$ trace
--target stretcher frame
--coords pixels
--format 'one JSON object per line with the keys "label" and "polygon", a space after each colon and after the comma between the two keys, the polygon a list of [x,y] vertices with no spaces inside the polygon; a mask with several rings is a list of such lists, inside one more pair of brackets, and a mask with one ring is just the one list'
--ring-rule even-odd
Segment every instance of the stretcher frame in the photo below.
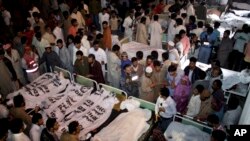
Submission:
{"label": "stretcher frame", "polygon": [[62,72],[65,78],[70,80],[71,82],[74,81],[74,80],[70,72],[69,71],[64,69],[57,66],[54,67],[54,71],[55,71],[59,73]]}
{"label": "stretcher frame", "polygon": [[95,90],[99,90],[99,86],[97,82],[94,80],[88,78],[80,75],[76,75],[75,78],[75,82],[82,85],[89,87],[93,87]]}
{"label": "stretcher frame", "polygon": [[115,93],[117,97],[118,96],[125,96],[125,99],[129,98],[128,97],[127,93],[124,91],[114,87],[104,84],[100,83],[99,86],[100,89],[103,88],[106,90],[110,91],[111,93]]}
{"label": "stretcher frame", "polygon": [[173,119],[173,121],[181,123],[185,125],[190,125],[195,127],[206,133],[208,133],[210,136],[211,134],[213,130],[214,129],[206,124],[207,123],[202,122],[198,122],[194,120],[193,119],[192,117],[179,115],[180,114],[176,114]]}

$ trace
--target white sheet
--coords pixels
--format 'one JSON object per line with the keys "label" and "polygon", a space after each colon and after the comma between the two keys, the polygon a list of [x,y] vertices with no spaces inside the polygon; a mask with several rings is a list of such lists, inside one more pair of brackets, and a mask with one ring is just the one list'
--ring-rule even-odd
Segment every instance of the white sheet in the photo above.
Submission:
{"label": "white sheet", "polygon": [[127,113],[124,113],[120,115],[112,122],[106,127],[104,128],[98,133],[93,137],[91,141],[137,141],[139,137],[149,129],[149,124],[147,124],[146,120],[146,116],[148,112],[149,111],[145,112],[144,110],[140,109],[136,109],[132,111]]}
{"label": "white sheet", "polygon": [[131,59],[132,57],[136,57],[136,52],[138,51],[142,51],[144,55],[143,57],[145,60],[147,56],[151,54],[151,52],[155,50],[156,51],[158,52],[158,60],[160,60],[161,62],[162,58],[162,53],[166,52],[165,50],[152,47],[149,46],[141,43],[135,42],[128,42],[130,43],[123,44],[121,48],[121,51],[124,51],[128,53],[128,57]]}
{"label": "white sheet", "polygon": [[185,125],[181,123],[177,122],[172,122],[167,129],[164,134],[165,138],[169,141],[210,141],[210,135],[193,126],[189,125]]}

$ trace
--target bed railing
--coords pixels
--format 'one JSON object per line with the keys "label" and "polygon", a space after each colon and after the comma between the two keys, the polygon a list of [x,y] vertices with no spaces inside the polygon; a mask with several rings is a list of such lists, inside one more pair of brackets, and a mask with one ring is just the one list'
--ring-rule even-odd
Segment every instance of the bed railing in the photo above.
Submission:
{"label": "bed railing", "polygon": [[150,102],[146,101],[145,100],[130,96],[129,98],[131,98],[140,102],[140,106],[141,108],[145,108],[151,110],[151,111],[155,111],[155,104]]}
{"label": "bed railing", "polygon": [[204,132],[209,133],[207,134],[211,134],[213,130],[213,128],[209,126],[204,122],[200,122],[195,120],[191,117],[187,116],[183,116],[178,114],[177,113],[174,117],[173,121],[179,122],[186,125],[191,125],[195,127],[196,127]]}
{"label": "bed railing", "polygon": [[102,84],[99,84],[99,87],[100,89],[103,88],[109,91],[114,93],[119,96],[120,95],[121,96],[125,96],[126,100],[128,96],[126,92],[117,88],[104,84],[100,83]]}
{"label": "bed railing", "polygon": [[70,72],[69,71],[64,69],[57,66],[55,66],[54,69],[54,71],[59,72],[57,73],[62,72],[64,76],[64,77],[70,80],[70,81],[74,81],[74,80]]}
{"label": "bed railing", "polygon": [[75,82],[88,87],[92,87],[96,90],[99,90],[99,86],[97,82],[96,81],[85,77],[80,75],[75,75]]}

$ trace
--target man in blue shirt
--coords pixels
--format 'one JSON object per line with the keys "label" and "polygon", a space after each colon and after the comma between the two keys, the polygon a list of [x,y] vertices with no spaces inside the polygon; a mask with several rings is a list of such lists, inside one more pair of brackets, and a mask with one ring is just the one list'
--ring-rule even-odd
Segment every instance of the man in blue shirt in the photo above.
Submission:
{"label": "man in blue shirt", "polygon": [[217,36],[214,31],[213,33],[213,28],[208,26],[207,31],[202,32],[200,36],[201,44],[200,49],[198,57],[198,61],[204,63],[209,63],[209,60],[213,46],[217,39]]}

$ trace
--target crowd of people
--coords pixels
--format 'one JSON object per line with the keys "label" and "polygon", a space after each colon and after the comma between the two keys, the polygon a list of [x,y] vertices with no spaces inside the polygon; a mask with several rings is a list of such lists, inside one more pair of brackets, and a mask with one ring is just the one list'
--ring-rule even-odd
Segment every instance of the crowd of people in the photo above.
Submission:
{"label": "crowd of people", "polygon": [[[230,99],[226,106],[222,84],[223,74],[221,67],[237,71],[250,68],[250,26],[245,25],[234,33],[233,38],[229,38],[233,31],[227,30],[221,36],[219,31],[220,23],[216,22],[212,24],[206,23],[206,10],[205,3],[201,2],[196,5],[194,0],[177,0],[171,5],[168,1],[160,0],[155,4],[155,0],[136,0],[132,1],[126,0],[77,0],[73,2],[65,0],[51,0],[47,1],[29,1],[30,6],[22,25],[15,25],[12,13],[5,8],[4,2],[1,1],[2,25],[7,28],[1,38],[0,57],[0,75],[1,111],[0,116],[1,120],[0,127],[0,140],[6,140],[9,128],[12,134],[8,136],[14,141],[25,140],[39,141],[78,140],[79,124],[75,121],[69,124],[67,134],[59,138],[55,133],[59,126],[56,120],[49,118],[44,129],[42,116],[38,113],[39,107],[36,107],[36,111],[32,118],[25,112],[25,100],[21,97],[14,97],[14,104],[12,108],[7,107],[4,102],[7,95],[36,79],[42,73],[54,71],[55,66],[63,68],[76,75],[80,75],[94,80],[99,83],[107,84],[125,91],[130,96],[137,97],[156,104],[155,112],[159,130],[163,133],[167,128],[176,113],[189,116],[199,121],[206,121],[212,125],[215,131],[212,135],[215,141],[221,141],[221,131],[227,132],[228,126],[238,122],[241,112],[239,101],[236,97]],[[163,54],[153,51],[146,57],[142,51],[136,51],[134,58],[129,58],[127,52],[123,52],[119,43],[114,43],[112,36],[128,38],[129,41],[135,41],[155,48],[167,50]],[[197,61],[211,65],[211,68],[205,71],[195,65]],[[163,33],[167,34],[167,45],[162,45],[162,37]],[[182,61],[191,60],[184,70],[181,69]],[[169,13],[169,19],[161,19],[159,14]],[[162,60],[158,59],[161,54]]]}

